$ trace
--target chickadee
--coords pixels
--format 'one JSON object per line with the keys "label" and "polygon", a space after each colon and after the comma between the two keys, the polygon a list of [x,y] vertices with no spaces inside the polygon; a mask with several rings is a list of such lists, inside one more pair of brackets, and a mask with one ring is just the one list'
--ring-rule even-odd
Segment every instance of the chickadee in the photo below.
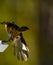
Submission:
{"label": "chickadee", "polygon": [[[25,26],[21,27],[17,26],[14,22],[10,21],[11,22],[1,22],[0,24],[4,24],[5,26],[5,30],[7,31],[9,38],[9,40],[6,41],[8,41],[12,41],[14,50],[14,55],[16,55],[19,60],[22,60],[27,61],[27,60],[29,56],[28,52],[29,52],[28,46],[27,45],[23,37],[22,32],[27,31],[29,28]],[[3,41],[3,42],[7,42],[5,41]]]}

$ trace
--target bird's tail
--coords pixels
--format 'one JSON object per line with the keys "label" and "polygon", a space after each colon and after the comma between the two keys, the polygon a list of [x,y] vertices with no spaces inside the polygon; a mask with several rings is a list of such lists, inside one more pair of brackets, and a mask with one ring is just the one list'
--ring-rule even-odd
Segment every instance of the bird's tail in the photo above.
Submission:
{"label": "bird's tail", "polygon": [[28,51],[29,53],[29,50],[27,46],[20,41],[20,39],[15,39],[14,42],[14,55],[16,55],[19,60],[27,61],[27,60],[29,56]]}

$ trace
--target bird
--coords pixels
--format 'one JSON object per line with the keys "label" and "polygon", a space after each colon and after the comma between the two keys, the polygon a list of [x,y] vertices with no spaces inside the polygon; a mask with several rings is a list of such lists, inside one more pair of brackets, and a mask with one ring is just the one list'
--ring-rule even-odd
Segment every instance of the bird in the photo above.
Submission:
{"label": "bird", "polygon": [[8,42],[12,41],[12,45],[14,50],[14,54],[17,58],[18,60],[27,61],[29,57],[29,52],[28,45],[27,45],[22,33],[23,32],[28,30],[29,28],[26,26],[19,27],[16,23],[15,25],[15,22],[11,21],[7,22],[3,21],[5,22],[0,22],[0,24],[4,25],[5,27],[5,29],[9,37],[9,39],[7,40],[3,40],[3,42]]}

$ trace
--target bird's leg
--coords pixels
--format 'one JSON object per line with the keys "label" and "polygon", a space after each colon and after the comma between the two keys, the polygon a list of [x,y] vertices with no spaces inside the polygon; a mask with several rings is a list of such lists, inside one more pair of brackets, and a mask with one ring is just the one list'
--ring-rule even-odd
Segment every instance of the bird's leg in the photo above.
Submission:
{"label": "bird's leg", "polygon": [[7,40],[3,40],[2,42],[9,42],[13,39],[11,37]]}
{"label": "bird's leg", "polygon": [[10,41],[11,40],[2,40],[2,44],[3,44]]}

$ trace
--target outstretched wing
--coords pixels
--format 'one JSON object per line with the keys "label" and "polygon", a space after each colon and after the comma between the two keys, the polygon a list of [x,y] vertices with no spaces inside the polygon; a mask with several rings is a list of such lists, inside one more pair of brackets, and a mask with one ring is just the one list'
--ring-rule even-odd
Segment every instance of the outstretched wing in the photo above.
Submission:
{"label": "outstretched wing", "polygon": [[27,61],[28,57],[29,57],[28,53],[28,49],[25,44],[24,45],[22,41],[21,43],[20,37],[19,35],[19,37],[14,39],[13,42],[14,51],[14,55],[16,55],[19,60],[22,60]]}

